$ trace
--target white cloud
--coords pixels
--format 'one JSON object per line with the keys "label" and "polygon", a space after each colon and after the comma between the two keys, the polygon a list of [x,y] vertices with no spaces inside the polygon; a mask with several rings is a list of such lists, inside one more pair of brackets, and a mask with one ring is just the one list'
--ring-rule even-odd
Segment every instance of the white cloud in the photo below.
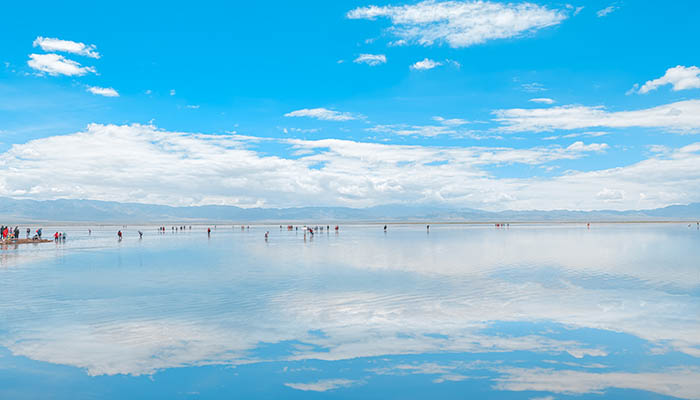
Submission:
{"label": "white cloud", "polygon": [[687,367],[655,372],[612,372],[598,373],[568,370],[556,370],[536,368],[530,369],[504,369],[505,376],[498,379],[497,389],[513,391],[540,391],[566,394],[603,393],[605,389],[612,388],[642,390],[683,399],[695,400],[700,399],[700,370],[693,367]]}
{"label": "white cloud", "polygon": [[448,119],[438,116],[434,116],[432,119],[442,124],[442,125],[453,126],[459,126],[464,125],[469,123],[469,121],[462,119],[456,118]]}
{"label": "white cloud", "polygon": [[200,105],[186,105],[185,107],[189,109],[199,109],[200,107]]}
{"label": "white cloud", "polygon": [[307,383],[285,383],[284,385],[294,389],[305,391],[325,392],[331,390],[341,388],[345,388],[364,383],[360,381],[345,379],[327,379],[325,380],[320,380],[315,382]]}
{"label": "white cloud", "polygon": [[700,129],[700,100],[688,100],[663,105],[651,108],[631,111],[608,112],[603,106],[593,107],[574,105],[534,109],[508,109],[495,111],[496,120],[506,125],[500,128],[505,131],[517,132],[532,131],[538,132],[562,129],[566,130],[604,127],[613,128],[641,127],[666,129],[679,132],[692,132]]}
{"label": "white cloud", "polygon": [[66,52],[98,59],[100,58],[100,54],[95,51],[96,46],[91,44],[87,45],[83,43],[66,40],[62,40],[57,38],[46,38],[39,36],[34,40],[33,45],[35,47],[41,47],[42,50],[49,52]]}
{"label": "white cloud", "polygon": [[700,88],[700,68],[695,66],[686,67],[680,65],[668,69],[663,77],[648,81],[637,90],[638,84],[631,90],[641,94],[645,94],[662,86],[669,84],[673,85],[672,89],[675,91]]}
{"label": "white cloud", "polygon": [[53,76],[63,75],[70,76],[81,76],[90,73],[96,73],[96,70],[92,67],[83,67],[79,63],[54,53],[48,54],[30,54],[30,58],[27,63],[29,67],[42,73],[46,73]]}
{"label": "white cloud", "polygon": [[351,19],[374,19],[378,17],[388,17],[393,24],[389,31],[401,40],[426,46],[444,42],[455,48],[466,47],[485,42],[489,40],[515,37],[547,27],[557,25],[567,18],[566,12],[530,3],[498,3],[487,1],[435,1],[429,0],[414,4],[399,6],[377,6],[361,7],[348,12],[347,17]]}
{"label": "white cloud", "polygon": [[[134,125],[122,126],[92,124],[86,131],[41,139],[15,145],[0,156],[0,196],[8,195],[41,199],[61,197],[144,202],[176,205],[189,204],[230,204],[250,207],[262,204],[277,206],[307,205],[318,201],[317,193],[326,193],[323,204],[365,206],[390,202],[399,194],[407,201],[427,201],[426,193],[444,191],[440,201],[457,202],[476,187],[498,185],[497,180],[491,181],[480,168],[487,165],[505,165],[514,163],[537,165],[563,159],[573,159],[604,150],[608,145],[575,143],[567,147],[554,146],[525,149],[477,147],[451,148],[389,145],[330,139],[312,141],[293,139],[280,141],[292,151],[303,151],[309,155],[294,158],[266,157],[246,148],[252,139],[239,136],[193,134],[161,131],[151,126]],[[452,128],[442,125],[434,127],[396,128],[398,134],[438,134]],[[325,164],[321,170],[310,167],[319,163]],[[443,165],[431,165],[436,161],[444,161]],[[402,163],[411,163],[411,168],[404,167]],[[96,171],[88,176],[85,170]]]}
{"label": "white cloud", "polygon": [[415,70],[427,70],[435,68],[440,66],[447,65],[451,65],[457,69],[461,68],[461,64],[458,62],[453,60],[447,59],[443,61],[436,61],[431,59],[425,58],[425,59],[417,62],[409,66],[410,69]]}
{"label": "white cloud", "polygon": [[[85,131],[45,138],[14,145],[0,156],[0,196],[38,199],[77,198],[176,205],[226,204],[246,207],[265,206],[339,205],[361,207],[392,203],[398,198],[408,203],[433,203],[485,209],[616,209],[649,208],[700,201],[700,143],[654,154],[646,160],[613,168],[583,172],[569,171],[557,176],[521,178],[497,178],[490,173],[494,167],[517,164],[539,166],[594,155],[609,148],[607,144],[576,142],[561,146],[555,145],[519,149],[504,147],[451,147],[394,145],[331,139],[315,140],[283,139],[275,141],[291,156],[267,156],[249,148],[253,139],[240,136],[159,131],[153,126],[132,125],[118,126],[93,124]],[[394,126],[381,128],[390,133],[403,134],[432,134],[456,129],[445,124],[426,127]],[[624,198],[616,203],[597,195],[605,188],[624,192]]]}
{"label": "white cloud", "polygon": [[323,108],[315,108],[313,109],[302,109],[293,111],[285,114],[284,117],[306,117],[329,121],[346,121],[360,119],[362,116],[346,112],[342,112]]}
{"label": "white cloud", "polygon": [[114,89],[110,87],[111,88],[105,88],[92,86],[88,86],[86,90],[94,94],[103,96],[108,97],[119,97],[119,93]]}
{"label": "white cloud", "polygon": [[450,126],[438,125],[414,125],[395,124],[391,125],[378,125],[365,129],[370,132],[389,133],[404,136],[414,136],[433,137],[441,135],[456,135],[457,131]]}
{"label": "white cloud", "polygon": [[176,95],[176,91],[175,89],[171,89],[169,92],[170,97],[171,96],[175,96]]}
{"label": "white cloud", "polygon": [[443,65],[442,62],[439,62],[426,58],[424,60],[416,62],[410,66],[410,69],[417,70],[428,70]]}
{"label": "white cloud", "polygon": [[596,196],[599,199],[606,201],[619,201],[624,199],[624,191],[611,189],[605,188],[599,192]]}
{"label": "white cloud", "polygon": [[599,17],[604,17],[615,11],[619,9],[620,8],[613,4],[596,12],[596,15]]}
{"label": "white cloud", "polygon": [[543,86],[542,84],[535,82],[532,83],[525,83],[521,85],[521,89],[526,92],[534,93],[537,92],[547,91],[548,89]]}
{"label": "white cloud", "polygon": [[357,58],[352,61],[355,63],[363,63],[367,64],[371,66],[376,66],[387,62],[386,56],[382,54],[360,54]]}
{"label": "white cloud", "polygon": [[548,98],[533,98],[528,101],[532,102],[546,104],[552,104],[556,102],[552,99]]}
{"label": "white cloud", "polygon": [[281,130],[285,133],[293,132],[294,133],[315,133],[320,131],[322,129],[318,128],[299,128],[291,127],[289,128],[285,127]]}
{"label": "white cloud", "polygon": [[555,140],[563,138],[566,139],[570,138],[585,137],[598,137],[605,136],[610,134],[610,132],[598,131],[592,131],[590,132],[584,132],[574,133],[558,136],[551,136],[543,138],[541,139],[545,140]]}
{"label": "white cloud", "polygon": [[388,45],[388,46],[393,47],[399,47],[408,45],[408,43],[406,40],[400,39],[398,40],[389,42]]}

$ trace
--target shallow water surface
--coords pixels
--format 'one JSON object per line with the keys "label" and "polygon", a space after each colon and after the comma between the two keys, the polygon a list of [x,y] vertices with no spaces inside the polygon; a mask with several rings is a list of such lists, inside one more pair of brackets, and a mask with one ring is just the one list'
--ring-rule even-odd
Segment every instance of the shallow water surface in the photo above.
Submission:
{"label": "shallow water surface", "polygon": [[532,224],[498,229],[490,225],[432,225],[429,232],[421,225],[390,225],[386,234],[380,225],[352,225],[310,236],[273,226],[216,226],[209,238],[203,225],[161,235],[154,226],[126,227],[124,240],[117,241],[115,226],[45,227],[44,232],[67,231],[66,242],[8,247],[0,250],[0,399],[164,398],[446,398],[564,399],[569,398],[700,398],[700,234],[695,225],[669,224],[549,225]]}

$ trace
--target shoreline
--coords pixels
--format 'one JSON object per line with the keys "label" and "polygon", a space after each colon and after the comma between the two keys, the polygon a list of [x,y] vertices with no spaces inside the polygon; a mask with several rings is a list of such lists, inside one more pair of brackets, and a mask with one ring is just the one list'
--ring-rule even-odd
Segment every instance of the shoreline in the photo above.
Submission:
{"label": "shoreline", "polygon": [[[341,221],[323,220],[288,220],[236,221],[169,221],[165,222],[128,221],[116,221],[112,222],[100,221],[13,221],[10,225],[29,226],[83,226],[106,227],[131,225],[136,226],[182,226],[193,226],[232,225],[237,227],[243,225],[257,226],[318,225],[344,225],[348,226],[367,225],[465,225],[487,225],[500,224],[523,225],[544,225],[548,224],[557,225],[594,224],[660,224],[689,223],[696,224],[700,222],[700,218],[696,219],[634,220],[510,220],[506,219],[482,221],[455,221],[421,220],[398,221],[394,220]],[[17,239],[24,241],[33,239]]]}

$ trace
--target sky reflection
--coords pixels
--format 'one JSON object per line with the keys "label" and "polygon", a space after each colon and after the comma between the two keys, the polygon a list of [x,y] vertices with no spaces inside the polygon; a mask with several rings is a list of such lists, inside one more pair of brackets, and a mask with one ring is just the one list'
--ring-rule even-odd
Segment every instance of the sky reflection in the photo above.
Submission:
{"label": "sky reflection", "polygon": [[[208,239],[203,226],[183,233],[159,235],[153,227],[128,227],[125,241],[116,242],[116,227],[94,228],[91,237],[83,227],[70,227],[68,242],[7,251],[0,267],[0,345],[8,349],[0,360],[20,364],[39,362],[48,374],[63,366],[80,368],[104,395],[106,378],[140,382],[139,376],[149,376],[155,386],[173,373],[192,378],[208,371],[234,392],[245,392],[229,375],[230,369],[277,389],[276,395],[298,392],[341,396],[385,391],[404,384],[404,377],[424,376],[426,387],[448,385],[447,397],[495,391],[519,398],[589,394],[621,396],[614,390],[643,391],[689,399],[700,399],[700,301],[700,275],[694,250],[700,234],[682,225],[624,225],[595,226],[590,231],[579,225],[513,226],[506,230],[485,226],[433,226],[429,235],[423,226],[391,226],[385,235],[380,226],[343,226],[339,234],[324,232],[304,241],[303,234],[272,227],[253,227],[249,230],[219,226]],[[19,368],[0,369],[1,381],[23,372]],[[283,371],[256,376],[253,370],[272,368]],[[146,230],[143,241],[137,240],[136,229]],[[267,229],[272,235],[266,243],[262,235]]]}

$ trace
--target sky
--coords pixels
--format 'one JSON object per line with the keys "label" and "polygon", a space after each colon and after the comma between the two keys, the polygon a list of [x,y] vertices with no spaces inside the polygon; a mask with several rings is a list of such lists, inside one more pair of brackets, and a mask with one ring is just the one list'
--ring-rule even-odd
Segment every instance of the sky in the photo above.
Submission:
{"label": "sky", "polygon": [[116,5],[57,4],[52,2],[6,4],[0,22],[0,196],[22,199],[88,199],[186,206],[212,204],[258,207],[335,206],[362,207],[391,204],[494,210],[559,209],[644,209],[700,202],[700,51],[696,26],[700,5],[692,1],[657,2],[609,1],[570,2],[424,1],[263,2],[199,2],[189,5],[126,1]]}

